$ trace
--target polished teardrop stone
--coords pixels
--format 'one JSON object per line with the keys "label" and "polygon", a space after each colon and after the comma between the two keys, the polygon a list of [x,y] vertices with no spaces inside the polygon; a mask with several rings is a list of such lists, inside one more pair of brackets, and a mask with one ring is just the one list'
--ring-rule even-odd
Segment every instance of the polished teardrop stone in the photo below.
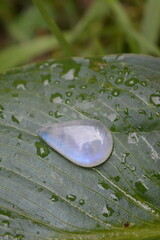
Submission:
{"label": "polished teardrop stone", "polygon": [[38,130],[38,134],[45,142],[62,155],[68,159],[72,162],[80,166],[87,167],[93,167],[101,164],[108,159],[112,151],[113,145],[113,141],[112,136],[109,130],[103,124],[96,120],[76,120],[72,121],[60,122],[52,125],[46,126]]}

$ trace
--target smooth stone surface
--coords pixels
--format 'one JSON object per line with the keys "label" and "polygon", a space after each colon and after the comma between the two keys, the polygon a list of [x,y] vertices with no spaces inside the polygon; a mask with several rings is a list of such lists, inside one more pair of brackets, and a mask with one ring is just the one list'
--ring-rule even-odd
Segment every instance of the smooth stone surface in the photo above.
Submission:
{"label": "smooth stone surface", "polygon": [[103,124],[96,120],[76,120],[72,121],[60,122],[52,125],[46,126],[41,129],[37,131],[38,134],[45,142],[62,155],[74,163],[80,166],[87,167],[93,167],[101,164],[108,159],[112,151],[113,145],[113,141],[112,136],[110,132]]}

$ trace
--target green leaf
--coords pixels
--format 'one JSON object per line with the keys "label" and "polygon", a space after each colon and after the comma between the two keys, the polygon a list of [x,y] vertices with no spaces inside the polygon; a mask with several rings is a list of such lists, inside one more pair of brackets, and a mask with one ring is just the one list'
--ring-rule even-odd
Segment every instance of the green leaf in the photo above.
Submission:
{"label": "green leaf", "polygon": [[[15,69],[0,75],[0,206],[0,239],[82,239],[109,239],[124,240],[130,239],[147,240],[160,239],[160,126],[160,81],[159,58],[134,55],[123,55],[119,56],[111,56],[100,58],[88,58],[82,59],[78,58],[48,61]],[[114,149],[109,159],[99,167],[88,169],[77,166],[72,163],[53,150],[37,136],[36,131],[42,126],[47,124],[84,118],[97,119],[107,126],[111,130],[114,141]]]}

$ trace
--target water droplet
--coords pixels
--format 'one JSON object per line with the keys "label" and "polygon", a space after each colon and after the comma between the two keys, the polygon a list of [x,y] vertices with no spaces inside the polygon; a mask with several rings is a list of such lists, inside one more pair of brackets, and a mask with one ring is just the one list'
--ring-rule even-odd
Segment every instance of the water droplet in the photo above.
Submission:
{"label": "water droplet", "polygon": [[108,95],[108,99],[111,100],[112,98],[112,96]]}
{"label": "water droplet", "polygon": [[146,194],[145,193],[148,189],[146,187],[141,181],[137,181],[135,184],[136,189],[142,194]]}
{"label": "water droplet", "polygon": [[158,106],[159,108],[160,104],[160,95],[152,94],[150,97],[150,102],[156,106]]}
{"label": "water droplet", "polygon": [[139,80],[135,78],[131,78],[125,82],[125,85],[128,86],[134,86],[137,82],[138,84]]}
{"label": "water droplet", "polygon": [[38,155],[43,158],[49,155],[50,151],[48,147],[45,143],[41,142],[35,142],[35,145],[37,149],[37,155]]}
{"label": "water droplet", "polygon": [[153,116],[152,113],[149,113],[149,117],[148,118],[149,120],[153,120]]}
{"label": "water droplet", "polygon": [[69,89],[73,90],[75,89],[75,85],[69,85],[68,88],[71,88]]}
{"label": "water droplet", "polygon": [[159,117],[160,117],[160,112],[156,112],[156,116]]}
{"label": "water droplet", "polygon": [[147,86],[147,82],[145,81],[141,81],[140,84],[145,87]]}
{"label": "water droplet", "polygon": [[18,146],[20,146],[20,143],[15,144]]}
{"label": "water droplet", "polygon": [[4,108],[0,103],[0,110],[4,110]]}
{"label": "water droplet", "polygon": [[67,98],[65,101],[66,104],[69,104],[70,102],[69,98],[68,100]]}
{"label": "water droplet", "polygon": [[134,86],[134,90],[137,90],[138,88],[138,86]]}
{"label": "water droplet", "polygon": [[63,78],[66,80],[73,80],[74,79],[74,75],[75,69],[70,69],[66,74],[62,75],[62,79]]}
{"label": "water droplet", "polygon": [[88,88],[87,87],[87,85],[83,85],[79,88],[84,89]]}
{"label": "water droplet", "polygon": [[67,194],[66,196],[66,200],[67,199],[71,201],[75,201],[76,200],[76,196],[71,194]]}
{"label": "water droplet", "polygon": [[106,89],[102,89],[98,92],[101,94],[104,94],[106,91]]}
{"label": "water droplet", "polygon": [[52,194],[51,198],[49,199],[53,202],[59,201],[57,200],[59,199],[58,196],[56,194]]}
{"label": "water droplet", "polygon": [[21,89],[26,90],[26,82],[23,80],[18,80],[14,81],[13,85],[18,89]]}
{"label": "water droplet", "polygon": [[123,71],[119,71],[118,74],[118,75],[122,75],[123,73]]}
{"label": "water droplet", "polygon": [[135,97],[134,95],[133,95],[131,95],[131,99],[133,99],[134,101]]}
{"label": "water droplet", "polygon": [[126,160],[130,153],[126,152],[128,153],[121,153],[122,157],[122,159],[121,163],[124,164],[126,163]]}
{"label": "water droplet", "polygon": [[115,194],[111,193],[110,197],[111,195],[111,197],[114,201],[118,201],[118,198]]}
{"label": "water droplet", "polygon": [[[76,164],[85,167],[91,167],[96,166],[102,163],[107,160],[110,155],[112,151],[113,143],[112,137],[108,129],[102,124],[96,120],[76,120],[74,121],[60,122],[43,128],[38,131],[38,135],[45,141],[53,148],[65,157]],[[39,149],[45,150],[46,145],[43,146],[41,142],[36,142],[37,152],[38,155],[43,156],[43,152]]]}
{"label": "water droplet", "polygon": [[117,176],[113,178],[115,179],[114,180],[117,182],[119,182],[120,178],[121,177]]}
{"label": "water droplet", "polygon": [[55,118],[59,118],[63,116],[63,115],[58,109],[54,114]]}
{"label": "water droplet", "polygon": [[71,97],[73,93],[71,92],[66,92],[66,96]]}
{"label": "water droplet", "polygon": [[114,78],[114,76],[112,75],[110,75],[109,80],[113,80]]}
{"label": "water droplet", "polygon": [[119,97],[120,91],[116,89],[112,91],[112,95],[117,97],[118,95]]}
{"label": "water droplet", "polygon": [[18,139],[22,140],[22,133],[20,133],[19,132]]}
{"label": "water droplet", "polygon": [[53,115],[53,112],[51,111],[50,110],[48,114],[51,116]]}
{"label": "water droplet", "polygon": [[112,113],[108,115],[107,118],[112,122],[116,121],[117,119],[117,115],[114,113]]}
{"label": "water droplet", "polygon": [[160,142],[157,142],[157,145],[160,146]]}
{"label": "water droplet", "polygon": [[117,85],[122,84],[124,80],[124,78],[120,77],[121,78],[117,78],[115,82]]}
{"label": "water droplet", "polygon": [[102,181],[101,180],[98,184],[99,187],[103,189],[109,189],[110,188],[108,184],[106,182]]}
{"label": "water droplet", "polygon": [[54,103],[61,103],[63,98],[61,94],[59,93],[54,93],[56,94],[52,94],[50,98],[50,101]]}
{"label": "water droplet", "polygon": [[116,104],[115,106],[116,110],[119,110],[120,108],[120,104]]}
{"label": "water droplet", "polygon": [[38,192],[42,192],[43,190],[43,188],[39,188],[38,191]]}
{"label": "water droplet", "polygon": [[18,124],[20,123],[18,119],[13,115],[11,117],[12,121]]}
{"label": "water droplet", "polygon": [[81,200],[80,198],[79,203],[82,207],[85,203],[86,202],[82,199]]}
{"label": "water droplet", "polygon": [[143,114],[147,115],[146,114],[146,111],[142,109],[139,109],[138,113]]}
{"label": "water droplet", "polygon": [[47,79],[43,81],[44,86],[48,86],[50,82],[48,79]]}
{"label": "water droplet", "polygon": [[117,131],[116,126],[114,123],[110,128],[110,129],[112,132],[116,132]]}
{"label": "water droplet", "polygon": [[60,85],[60,81],[55,81],[54,84],[58,85],[59,83]]}
{"label": "water droplet", "polygon": [[103,208],[102,213],[104,217],[107,217],[112,216],[115,211],[110,207],[109,206],[107,203],[106,206]]}
{"label": "water droplet", "polygon": [[140,132],[141,131],[143,130],[143,126],[142,125],[138,125],[137,128]]}
{"label": "water droplet", "polygon": [[[7,220],[3,220],[1,223],[3,227],[8,228],[10,224],[11,223]],[[7,237],[6,239],[8,239]],[[5,238],[4,237],[4,239],[5,239]]]}
{"label": "water droplet", "polygon": [[32,112],[30,115],[31,118],[34,118],[34,114]]}
{"label": "water droplet", "polygon": [[0,105],[0,118],[4,119],[3,110],[5,109],[1,106],[3,105]]}
{"label": "water droplet", "polygon": [[125,108],[124,111],[124,112],[127,116],[129,113],[128,108]]}
{"label": "water droplet", "polygon": [[137,144],[139,142],[139,138],[136,132],[129,132],[128,139],[128,143],[131,144]]}

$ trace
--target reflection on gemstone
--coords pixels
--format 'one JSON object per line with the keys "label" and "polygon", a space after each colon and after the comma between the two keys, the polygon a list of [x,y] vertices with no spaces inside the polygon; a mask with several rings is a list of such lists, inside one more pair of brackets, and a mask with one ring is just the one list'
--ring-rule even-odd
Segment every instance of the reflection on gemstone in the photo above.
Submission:
{"label": "reflection on gemstone", "polygon": [[87,167],[93,167],[101,164],[108,159],[112,151],[113,145],[113,141],[112,136],[110,132],[103,124],[96,120],[91,120],[78,120],[62,122],[47,126],[45,126],[39,130],[38,129],[38,134],[45,142],[62,155],[68,159],[72,162],[80,166]]}

